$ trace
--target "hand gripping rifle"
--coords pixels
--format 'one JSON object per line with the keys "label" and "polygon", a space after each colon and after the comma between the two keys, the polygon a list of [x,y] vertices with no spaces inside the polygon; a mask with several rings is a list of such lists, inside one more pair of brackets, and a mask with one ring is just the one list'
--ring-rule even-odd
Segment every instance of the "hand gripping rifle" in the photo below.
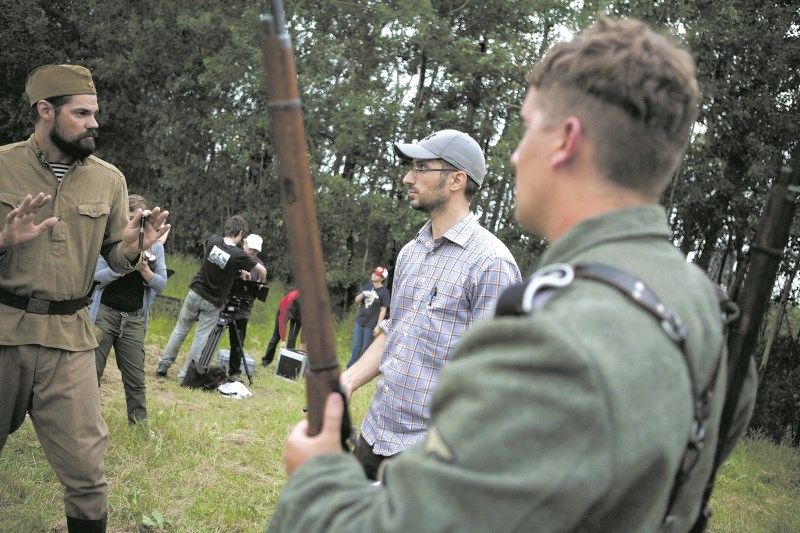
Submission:
{"label": "hand gripping rifle", "polygon": [[[262,15],[261,19],[264,32],[261,45],[269,107],[271,111],[274,144],[277,158],[280,189],[288,231],[291,255],[298,288],[302,298],[301,317],[308,330],[303,334],[306,341],[309,364],[306,376],[306,385],[309,437],[318,434],[321,430],[326,397],[333,391],[343,395],[339,380],[340,373],[336,350],[314,195],[306,148],[306,142],[291,39],[286,30],[282,0],[271,0],[271,15]],[[348,450],[353,440],[353,430],[348,411],[345,406],[341,437],[343,449]]]}
{"label": "hand gripping rifle", "polygon": [[800,189],[800,145],[797,146],[788,166],[782,167],[780,175],[769,191],[764,210],[750,248],[751,259],[745,280],[739,293],[734,299],[741,311],[739,320],[731,324],[728,339],[728,386],[720,424],[719,437],[711,476],[704,495],[703,510],[691,532],[698,533],[705,531],[711,514],[707,504],[714,486],[716,472],[724,459],[723,454],[724,445],[733,422],[738,402],[755,348],[761,324],[771,297],[781,260],[788,241],[795,211],[795,202]]}

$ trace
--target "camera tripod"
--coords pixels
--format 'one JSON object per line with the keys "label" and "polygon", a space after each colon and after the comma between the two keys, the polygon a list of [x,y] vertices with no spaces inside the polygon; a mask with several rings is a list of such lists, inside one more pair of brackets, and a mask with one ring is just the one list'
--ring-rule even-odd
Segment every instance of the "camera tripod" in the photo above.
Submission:
{"label": "camera tripod", "polygon": [[265,302],[269,291],[265,284],[250,280],[236,279],[232,287],[226,303],[221,311],[217,322],[208,339],[195,368],[197,374],[204,375],[210,367],[212,358],[217,348],[221,338],[226,328],[230,328],[234,334],[232,339],[231,352],[237,348],[242,355],[242,363],[250,386],[253,382],[252,373],[247,364],[247,360],[243,350],[242,339],[234,318],[237,312],[247,303],[251,308],[255,299]]}
{"label": "camera tripod", "polygon": [[237,348],[242,355],[241,365],[244,366],[245,372],[247,376],[249,385],[253,384],[252,374],[247,364],[246,356],[244,352],[241,337],[234,318],[237,306],[229,300],[221,311],[217,322],[210,334],[198,362],[201,367],[206,369],[209,368],[213,355],[216,351],[222,336],[226,328],[230,328],[234,334],[231,339],[232,343],[231,348],[231,352]]}

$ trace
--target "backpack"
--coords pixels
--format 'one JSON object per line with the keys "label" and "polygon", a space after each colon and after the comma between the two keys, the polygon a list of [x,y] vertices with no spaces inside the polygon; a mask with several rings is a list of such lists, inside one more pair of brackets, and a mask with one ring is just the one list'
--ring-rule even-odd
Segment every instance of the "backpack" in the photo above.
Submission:
{"label": "backpack", "polygon": [[204,367],[192,361],[180,386],[187,387],[193,389],[200,389],[206,391],[213,391],[220,385],[229,381],[227,372],[224,367],[217,365],[213,365],[208,367]]}

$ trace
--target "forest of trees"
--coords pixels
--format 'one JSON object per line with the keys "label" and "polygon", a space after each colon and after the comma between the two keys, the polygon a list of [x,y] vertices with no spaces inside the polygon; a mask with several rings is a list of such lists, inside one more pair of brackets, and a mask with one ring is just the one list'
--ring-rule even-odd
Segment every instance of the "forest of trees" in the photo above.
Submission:
{"label": "forest of trees", "polygon": [[[602,14],[637,17],[677,36],[695,55],[703,96],[702,107],[687,154],[663,197],[679,249],[734,293],[740,283],[750,242],[770,186],[797,147],[800,124],[800,9],[796,0],[504,0],[489,3],[472,0],[286,0],[285,5],[294,45],[329,285],[334,306],[341,312],[372,264],[392,265],[399,248],[416,232],[423,218],[405,205],[401,171],[391,148],[393,142],[416,140],[437,129],[454,128],[470,132],[486,149],[489,173],[474,206],[484,224],[509,246],[524,272],[530,268],[545,243],[521,231],[513,220],[513,170],[508,160],[520,136],[519,109],[532,65],[553,43],[581,30]],[[78,63],[93,70],[101,107],[98,155],[122,169],[131,190],[170,210],[173,229],[167,244],[168,252],[198,255],[208,234],[219,231],[228,215],[241,213],[264,239],[264,257],[273,276],[285,280],[290,271],[261,66],[259,14],[268,12],[268,1],[226,2],[211,0],[0,0],[0,145],[24,139],[33,129],[23,90],[27,73],[45,63]],[[798,232],[793,230],[776,293],[793,280],[799,250]],[[787,300],[794,303],[798,296],[790,290]]]}
{"label": "forest of trees", "polygon": [[[769,186],[797,141],[800,56],[800,10],[794,1],[599,1],[507,0],[488,4],[467,0],[317,1],[302,0],[285,2],[294,43],[330,286],[336,296],[359,283],[372,263],[390,263],[420,223],[420,215],[407,208],[392,143],[420,138],[437,129],[452,127],[468,131],[486,148],[490,172],[475,206],[484,224],[510,245],[524,271],[530,267],[543,243],[525,234],[513,223],[513,172],[508,159],[520,135],[518,112],[531,66],[550,44],[586,26],[600,14],[640,17],[677,34],[694,53],[705,99],[692,144],[664,199],[679,247],[726,285],[745,252]],[[259,14],[269,10],[266,1],[234,3],[213,1],[111,0],[1,0],[2,72],[0,79],[0,144],[24,139],[32,129],[23,89],[27,72],[44,63],[80,63],[92,69],[99,90],[101,131],[99,155],[118,166],[127,176],[130,189],[171,210],[174,227],[167,250],[197,255],[210,231],[218,231],[228,215],[241,212],[265,239],[265,255],[273,274],[284,278],[289,271],[261,65]]]}

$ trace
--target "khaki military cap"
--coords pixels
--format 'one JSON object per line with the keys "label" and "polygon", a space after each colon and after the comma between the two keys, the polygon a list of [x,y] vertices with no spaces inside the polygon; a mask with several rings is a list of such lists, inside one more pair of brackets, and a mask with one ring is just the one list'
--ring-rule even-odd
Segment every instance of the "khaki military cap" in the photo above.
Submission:
{"label": "khaki military cap", "polygon": [[31,72],[28,76],[25,89],[31,105],[41,100],[59,96],[63,96],[83,94],[96,94],[96,89],[89,70],[84,67],[76,65],[44,65]]}

